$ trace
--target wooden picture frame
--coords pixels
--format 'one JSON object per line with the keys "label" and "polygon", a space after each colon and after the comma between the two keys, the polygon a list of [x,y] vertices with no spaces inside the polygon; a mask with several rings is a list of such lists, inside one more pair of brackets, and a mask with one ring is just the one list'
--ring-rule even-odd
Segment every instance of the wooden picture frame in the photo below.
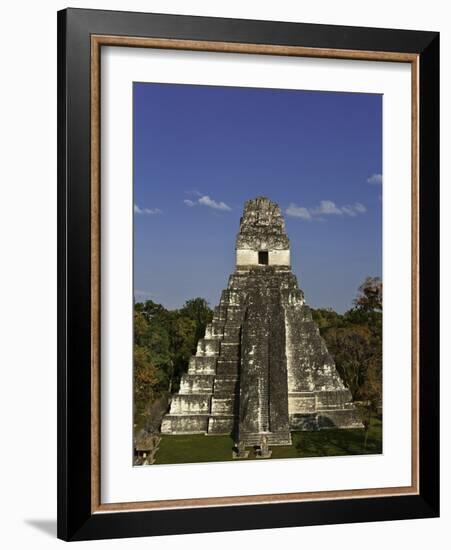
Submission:
{"label": "wooden picture frame", "polygon": [[[439,513],[439,268],[439,34],[430,32],[350,27],[75,9],[58,12],[58,317],[58,538],[73,540],[219,531],[414,518],[436,517]],[[100,498],[100,345],[100,104],[100,53],[102,46],[118,46],[269,55],[400,62],[412,64],[412,380],[412,482],[410,487],[214,498],[133,503],[102,504]]]}

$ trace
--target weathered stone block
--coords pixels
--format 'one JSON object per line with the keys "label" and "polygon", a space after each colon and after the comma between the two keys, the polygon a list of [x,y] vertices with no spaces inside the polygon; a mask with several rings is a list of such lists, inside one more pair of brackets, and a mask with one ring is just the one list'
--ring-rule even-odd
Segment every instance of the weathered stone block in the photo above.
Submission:
{"label": "weathered stone block", "polygon": [[354,407],[350,409],[322,411],[318,414],[318,424],[320,429],[339,428],[362,428],[362,423]]}
{"label": "weathered stone block", "polygon": [[221,415],[234,415],[234,404],[235,400],[234,396],[224,398],[220,398],[213,396],[211,403],[211,414],[216,416]]}
{"label": "weathered stone block", "polygon": [[213,387],[214,376],[210,375],[194,375],[186,374],[181,377],[180,387],[179,394],[189,394],[196,393],[205,394],[212,393]]}
{"label": "weathered stone block", "polygon": [[161,432],[164,434],[191,434],[206,433],[208,428],[208,423],[209,415],[166,415],[163,419],[161,427]]}
{"label": "weathered stone block", "polygon": [[219,358],[217,362],[216,369],[217,376],[234,378],[238,378],[239,368],[239,359],[237,358],[233,360],[224,360]]}
{"label": "weathered stone block", "polygon": [[231,307],[233,306],[229,307],[227,311],[226,320],[230,322],[231,321],[239,322],[242,320],[243,316],[243,309],[240,307]]}
{"label": "weathered stone block", "polygon": [[239,344],[240,340],[241,327],[241,323],[231,322],[232,321],[227,321],[224,326],[223,335],[223,342],[230,342]]}
{"label": "weathered stone block", "polygon": [[237,389],[238,382],[237,378],[227,378],[216,376],[214,383],[214,393],[225,394],[233,394],[237,392],[238,388]]}
{"label": "weathered stone block", "polygon": [[234,420],[233,416],[225,416],[221,417],[211,416],[208,422],[208,434],[229,434],[232,432],[234,425]]}
{"label": "weathered stone block", "polygon": [[300,393],[289,393],[288,397],[289,401],[289,414],[308,413],[316,411],[316,401],[315,394],[311,393],[310,394]]}
{"label": "weathered stone block", "polygon": [[170,409],[170,414],[177,415],[184,414],[188,415],[199,414],[206,414],[210,412],[210,402],[211,398],[210,395],[194,394],[178,394],[173,396]]}
{"label": "weathered stone block", "polygon": [[320,410],[327,409],[325,410],[335,409],[339,408],[340,409],[344,408],[347,403],[352,403],[352,398],[351,393],[347,388],[342,390],[322,391],[316,392],[317,398],[317,409]]}
{"label": "weathered stone block", "polygon": [[212,356],[203,357],[201,356],[192,356],[189,363],[188,374],[199,374],[214,375],[216,371],[216,357]]}
{"label": "weathered stone block", "polygon": [[236,360],[239,358],[240,344],[237,342],[228,342],[222,341],[220,348],[220,356],[222,360],[229,360],[227,361]]}
{"label": "weathered stone block", "polygon": [[214,356],[219,354],[220,345],[220,341],[217,339],[209,339],[203,338],[198,341],[196,356]]}

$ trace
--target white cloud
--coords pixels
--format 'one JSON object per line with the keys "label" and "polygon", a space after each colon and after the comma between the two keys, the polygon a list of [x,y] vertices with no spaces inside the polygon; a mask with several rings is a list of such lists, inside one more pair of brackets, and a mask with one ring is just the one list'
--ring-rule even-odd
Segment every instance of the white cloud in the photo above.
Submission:
{"label": "white cloud", "polygon": [[320,201],[320,206],[313,209],[312,209],[311,213],[314,215],[319,215],[326,214],[324,215],[335,214],[342,214],[342,211],[337,207],[333,201],[327,200],[322,200],[324,201]]}
{"label": "white cloud", "polygon": [[353,217],[366,212],[366,207],[362,204],[357,202],[353,205],[345,205],[341,207],[341,213]]}
{"label": "white cloud", "polygon": [[360,213],[364,213],[367,211],[366,206],[361,203],[357,202],[354,204],[354,208],[356,212]]}
{"label": "white cloud", "polygon": [[309,208],[291,203],[286,210],[287,216],[295,217],[310,221],[313,220],[324,220],[322,216],[333,215],[354,217],[358,215],[366,212],[366,207],[361,203],[357,202],[351,205],[337,206],[333,201],[327,200],[320,201],[319,206]]}
{"label": "white cloud", "polygon": [[290,203],[290,204],[286,210],[287,215],[291,216],[292,217],[296,217],[308,220],[310,220],[312,217],[310,213],[307,208],[300,206],[298,206],[294,203]]}
{"label": "white cloud", "polygon": [[367,183],[371,184],[378,185],[382,184],[383,178],[382,179],[382,174],[375,173],[368,177],[367,179]]}
{"label": "white cloud", "polygon": [[231,209],[227,204],[221,201],[217,201],[211,198],[207,195],[202,195],[195,201],[188,199],[184,199],[184,204],[190,207],[192,207],[196,205],[200,205],[209,207],[213,209],[225,211],[230,211]]}
{"label": "white cloud", "polygon": [[161,214],[162,212],[160,209],[156,208],[151,209],[149,208],[140,208],[138,205],[134,204],[134,213],[137,214],[152,215],[157,214]]}
{"label": "white cloud", "polygon": [[198,199],[198,203],[202,205],[207,206],[211,208],[226,211],[230,211],[231,209],[228,205],[223,202],[222,201],[218,202],[212,199],[207,195],[204,195]]}

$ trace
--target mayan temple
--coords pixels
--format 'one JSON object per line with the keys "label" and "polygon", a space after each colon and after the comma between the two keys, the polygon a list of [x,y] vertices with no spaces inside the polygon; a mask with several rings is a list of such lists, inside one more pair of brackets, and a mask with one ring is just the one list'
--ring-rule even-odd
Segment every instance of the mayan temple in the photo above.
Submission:
{"label": "mayan temple", "polygon": [[241,447],[259,445],[263,437],[270,446],[291,444],[291,431],[324,429],[332,427],[345,428],[361,427],[349,390],[344,385],[315,323],[290,266],[290,247],[283,217],[278,205],[263,196],[246,202],[236,243],[236,270],[230,277],[227,289],[222,292],[219,306],[215,308],[213,320],[206,330],[205,337],[198,342],[196,355],[191,358],[187,372],[182,378],[179,393],[173,396],[169,413],[163,417],[161,432],[167,434],[199,433],[212,434],[233,434],[235,440]]}

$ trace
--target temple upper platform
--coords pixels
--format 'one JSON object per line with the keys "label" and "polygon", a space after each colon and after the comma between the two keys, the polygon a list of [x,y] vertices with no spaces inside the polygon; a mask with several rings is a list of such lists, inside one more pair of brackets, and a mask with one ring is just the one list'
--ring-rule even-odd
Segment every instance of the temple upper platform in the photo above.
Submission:
{"label": "temple upper platform", "polygon": [[290,255],[289,240],[285,230],[285,223],[279,206],[265,197],[258,197],[245,203],[243,215],[240,221],[240,228],[236,242],[236,267],[261,265],[282,266],[290,266]]}

